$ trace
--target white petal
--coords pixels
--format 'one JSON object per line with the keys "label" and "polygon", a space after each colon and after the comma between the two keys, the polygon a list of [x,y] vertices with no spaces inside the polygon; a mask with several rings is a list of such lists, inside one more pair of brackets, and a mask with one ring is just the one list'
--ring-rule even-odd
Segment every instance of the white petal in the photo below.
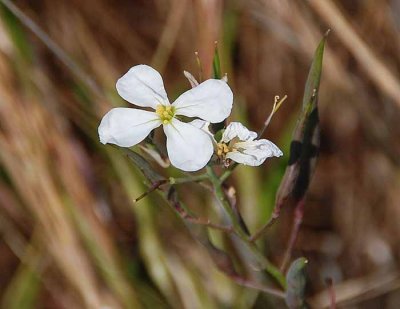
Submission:
{"label": "white petal", "polygon": [[172,165],[184,171],[197,171],[204,167],[209,161],[213,153],[213,145],[209,136],[202,130],[190,124],[182,122],[174,118],[171,124],[164,125],[164,131],[167,137],[167,147],[168,155]]}
{"label": "white petal", "polygon": [[161,75],[154,69],[146,65],[138,65],[133,67],[117,81],[116,86],[119,95],[127,101],[138,106],[155,108],[157,104],[169,105],[169,103]]}
{"label": "white petal", "polygon": [[213,134],[210,130],[209,128],[210,122],[205,121],[200,119],[196,119],[188,123],[200,129],[208,135],[211,140],[213,144],[213,146],[215,146],[217,145],[217,141],[215,139]]}
{"label": "white petal", "polygon": [[213,135],[210,131],[209,128],[210,122],[205,121],[200,119],[196,119],[188,123],[202,130],[212,137],[213,137]]}
{"label": "white petal", "polygon": [[272,157],[279,157],[283,155],[281,150],[274,144],[270,141],[265,139],[261,139],[261,140],[242,142],[237,143],[233,146],[238,150],[229,153],[225,157],[239,163],[252,166],[258,166],[262,164],[267,158]]}
{"label": "white petal", "polygon": [[102,119],[98,129],[99,136],[101,143],[105,144],[108,143],[115,144],[122,147],[130,147],[139,143],[155,128],[162,124],[156,113],[137,109],[127,108],[113,108]]}
{"label": "white petal", "polygon": [[231,112],[233,100],[233,94],[229,86],[223,80],[209,79],[181,95],[173,104],[176,108],[176,115],[184,115],[190,117],[198,117],[213,123],[221,122],[229,116]]}
{"label": "white petal", "polygon": [[239,122],[231,122],[227,127],[223,133],[221,141],[225,143],[227,143],[233,139],[237,137],[239,140],[244,141],[254,140],[257,136],[257,133],[254,132],[249,130]]}

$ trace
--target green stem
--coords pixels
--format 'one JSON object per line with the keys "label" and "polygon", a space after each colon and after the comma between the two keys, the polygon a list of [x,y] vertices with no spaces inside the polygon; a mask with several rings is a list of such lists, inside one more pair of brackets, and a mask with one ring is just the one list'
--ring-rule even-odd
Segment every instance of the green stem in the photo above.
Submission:
{"label": "green stem", "polygon": [[231,165],[228,170],[227,170],[221,175],[219,179],[222,184],[230,175],[231,175],[233,171],[238,165],[238,163],[235,163]]}
{"label": "green stem", "polygon": [[286,287],[286,281],[279,269],[274,266],[259,250],[256,244],[252,243],[240,224],[231,206],[227,200],[224,193],[222,189],[222,179],[217,177],[217,176],[211,167],[207,166],[207,173],[211,182],[213,186],[216,197],[228,216],[232,224],[234,233],[239,237],[252,253],[264,269],[285,289]]}
{"label": "green stem", "polygon": [[202,175],[195,176],[191,176],[179,178],[175,178],[171,177],[169,179],[170,184],[180,184],[192,182],[196,182],[208,179],[210,177],[206,174],[200,174]]}

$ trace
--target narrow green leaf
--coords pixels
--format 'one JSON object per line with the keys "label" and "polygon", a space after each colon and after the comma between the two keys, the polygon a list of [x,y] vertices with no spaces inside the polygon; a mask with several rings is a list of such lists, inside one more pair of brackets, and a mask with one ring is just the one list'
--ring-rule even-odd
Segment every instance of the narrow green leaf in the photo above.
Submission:
{"label": "narrow green leaf", "polygon": [[327,33],[321,41],[316,50],[314,56],[309,72],[305,87],[302,105],[302,110],[296,125],[291,143],[289,160],[284,177],[279,188],[276,200],[276,212],[289,198],[296,202],[303,198],[308,188],[312,175],[314,171],[320,143],[318,108],[318,95],[322,70],[323,56]]}
{"label": "narrow green leaf", "polygon": [[222,75],[220,61],[219,53],[217,43],[215,46],[215,50],[213,60],[213,78],[216,79],[221,79],[222,77]]}
{"label": "narrow green leaf", "polygon": [[320,84],[322,69],[323,58],[324,50],[325,45],[327,36],[329,34],[329,30],[328,30],[319,44],[314,54],[314,58],[310,68],[308,77],[306,82],[304,94],[303,99],[303,110],[307,108],[305,106],[312,103],[315,91],[318,92]]}
{"label": "narrow green leaf", "polygon": [[308,261],[303,257],[295,260],[290,266],[286,276],[287,283],[287,287],[285,299],[287,306],[291,309],[306,308],[306,305],[304,299],[306,283],[305,267]]}
{"label": "narrow green leaf", "polygon": [[[220,60],[218,48],[217,43],[215,45],[215,50],[213,60],[213,78],[216,79],[221,79],[222,77],[221,65]],[[221,122],[212,124],[211,126],[214,132],[218,132],[219,131],[225,127],[225,121]]]}

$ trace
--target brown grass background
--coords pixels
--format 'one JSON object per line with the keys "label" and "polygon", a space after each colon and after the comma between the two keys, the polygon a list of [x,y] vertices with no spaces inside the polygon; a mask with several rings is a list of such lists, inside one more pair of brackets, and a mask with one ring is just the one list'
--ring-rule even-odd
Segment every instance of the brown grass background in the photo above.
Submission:
{"label": "brown grass background", "polygon": [[[189,87],[181,71],[186,70],[198,75],[194,52],[198,50],[203,66],[203,77],[210,76],[214,42],[218,39],[223,71],[227,73],[235,95],[235,106],[232,119],[244,121],[254,130],[258,130],[269,113],[275,95],[287,94],[288,98],[267,130],[267,136],[287,153],[313,52],[324,32],[331,29],[326,51],[320,92],[321,150],[318,164],[307,198],[305,215],[293,256],[305,256],[309,259],[307,294],[312,308],[329,307],[326,278],[332,278],[339,308],[400,308],[400,173],[400,85],[399,81],[400,57],[400,2],[396,0],[369,1],[295,0],[85,0],[19,0],[12,2],[42,29],[45,37],[40,38],[2,5],[0,27],[0,289],[2,308],[280,308],[285,306],[266,295],[237,286],[216,270],[203,248],[191,239],[180,220],[154,195],[135,204],[131,202],[145,190],[142,177],[117,150],[100,144],[97,135],[98,120],[112,107],[126,104],[115,94],[115,81],[133,65],[143,63],[151,65],[161,71],[171,100]],[[236,186],[240,210],[252,231],[266,221],[272,209],[274,196],[287,161],[287,156],[267,162],[260,168],[239,167],[230,182]],[[292,209],[285,208],[279,221],[263,240],[266,254],[277,264],[282,257],[293,216]],[[181,186],[180,194],[189,206],[207,215],[214,200],[195,185]],[[223,245],[223,237],[215,232],[215,241]]]}

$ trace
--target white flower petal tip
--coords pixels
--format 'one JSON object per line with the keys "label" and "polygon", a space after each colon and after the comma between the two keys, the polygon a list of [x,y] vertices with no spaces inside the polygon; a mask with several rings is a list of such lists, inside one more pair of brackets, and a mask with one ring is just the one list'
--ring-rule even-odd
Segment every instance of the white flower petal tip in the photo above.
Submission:
{"label": "white flower petal tip", "polygon": [[240,123],[234,122],[229,124],[223,134],[221,141],[218,145],[217,151],[217,155],[225,160],[226,158],[242,164],[252,166],[260,166],[267,158],[274,157],[279,157],[283,155],[282,151],[273,143],[270,141],[265,139],[255,140],[258,135],[254,132],[249,130]]}
{"label": "white flower petal tip", "polygon": [[210,122],[205,121],[200,119],[196,119],[188,123],[200,129],[209,135],[209,136],[213,138],[214,137],[209,128]]}
{"label": "white flower petal tip", "polygon": [[248,130],[245,126],[238,122],[231,122],[227,127],[223,133],[221,141],[225,143],[229,142],[236,137],[240,140],[243,141],[253,140],[257,137],[257,133],[252,131]]}
{"label": "white flower petal tip", "polygon": [[224,81],[215,79],[209,79],[182,94],[173,104],[176,108],[177,115],[182,115],[190,117],[198,117],[209,122],[214,123],[221,122],[229,116],[231,112],[233,101],[233,94],[229,86]]}
{"label": "white flower petal tip", "polygon": [[233,146],[234,150],[226,154],[226,158],[230,159],[238,163],[251,166],[258,166],[264,163],[267,158],[274,157],[279,157],[283,155],[280,149],[274,144],[268,140],[263,139],[263,140],[250,141],[237,143]]}
{"label": "white flower petal tip", "polygon": [[136,109],[126,108],[113,108],[102,119],[98,129],[99,138],[101,143],[106,144],[108,143],[115,144],[122,147],[130,147],[135,145],[142,141],[153,129],[161,125],[159,118],[156,113]]}
{"label": "white flower petal tip", "polygon": [[156,70],[149,66],[145,65],[137,65],[133,67],[117,81],[116,86],[117,91],[120,96],[127,101],[138,106],[156,108],[157,104],[169,105],[169,103],[161,75]]}
{"label": "white flower petal tip", "polygon": [[202,130],[188,123],[184,123],[174,118],[171,124],[164,125],[164,131],[167,137],[167,146],[168,156],[172,165],[184,171],[192,172],[202,169],[209,161],[213,153],[213,144],[209,135]]}

